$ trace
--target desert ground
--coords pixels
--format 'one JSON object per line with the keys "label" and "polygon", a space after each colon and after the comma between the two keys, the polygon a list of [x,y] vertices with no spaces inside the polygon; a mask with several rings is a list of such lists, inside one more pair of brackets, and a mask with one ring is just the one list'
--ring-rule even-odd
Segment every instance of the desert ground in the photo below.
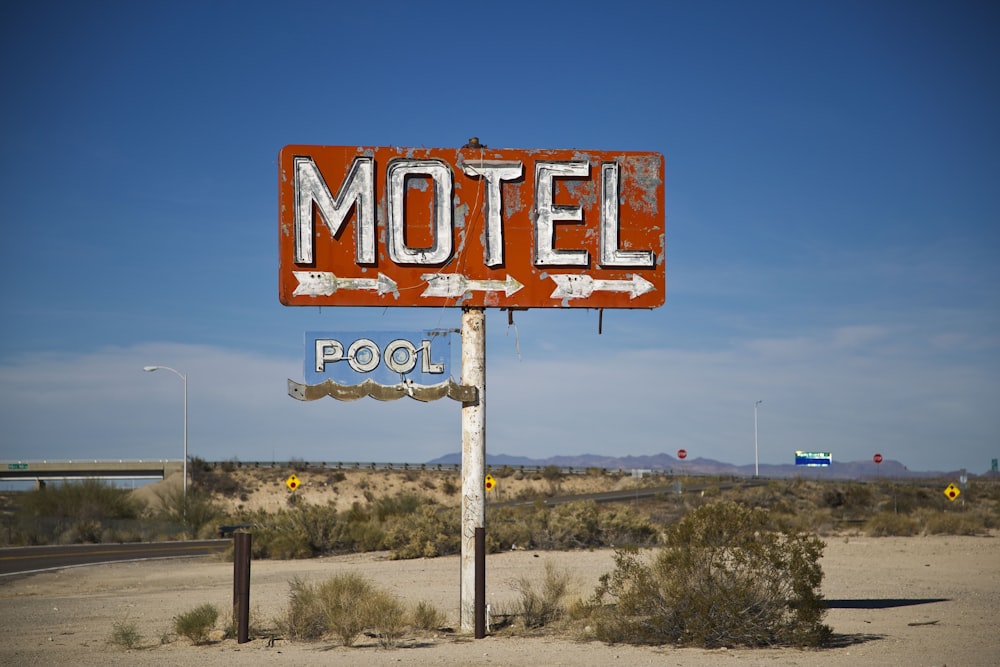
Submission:
{"label": "desert ground", "polygon": [[[172,617],[207,602],[217,605],[225,616],[233,598],[233,563],[211,558],[135,562],[81,567],[0,579],[0,665],[193,665],[237,663],[243,665],[626,665],[866,665],[1000,665],[1000,541],[993,537],[949,537],[927,536],[905,538],[829,537],[822,563],[825,575],[823,593],[832,604],[826,620],[835,633],[834,647],[819,650],[777,649],[703,649],[609,645],[567,636],[512,636],[505,631],[477,640],[459,631],[406,637],[397,648],[383,649],[376,640],[363,637],[355,647],[345,648],[334,643],[259,639],[240,645],[230,638],[198,646],[172,634]],[[378,552],[301,561],[253,561],[251,572],[251,619],[255,626],[267,626],[286,609],[291,579],[318,581],[338,572],[358,572],[410,604],[423,600],[439,608],[454,626],[458,623],[460,569],[458,557],[395,561]],[[590,596],[599,576],[613,567],[611,550],[571,552],[512,551],[487,557],[487,597],[492,609],[500,609],[517,597],[512,583],[520,577],[542,576],[546,560],[572,573],[580,596]],[[142,636],[142,648],[127,650],[108,642],[115,623],[132,623]]]}

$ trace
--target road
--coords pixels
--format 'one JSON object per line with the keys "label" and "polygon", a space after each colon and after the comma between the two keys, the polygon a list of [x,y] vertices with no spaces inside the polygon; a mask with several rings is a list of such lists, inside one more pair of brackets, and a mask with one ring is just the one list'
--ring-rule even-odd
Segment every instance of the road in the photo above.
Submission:
{"label": "road", "polygon": [[68,545],[0,548],[0,577],[49,570],[119,561],[203,556],[224,551],[232,541],[227,539],[145,543]]}

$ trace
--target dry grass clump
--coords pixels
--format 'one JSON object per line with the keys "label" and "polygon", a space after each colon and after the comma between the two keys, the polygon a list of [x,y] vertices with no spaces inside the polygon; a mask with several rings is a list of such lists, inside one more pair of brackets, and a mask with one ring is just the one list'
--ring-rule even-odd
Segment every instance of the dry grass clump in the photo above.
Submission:
{"label": "dry grass clump", "polygon": [[565,601],[572,583],[570,574],[566,570],[556,568],[551,561],[546,561],[544,575],[539,583],[526,576],[520,577],[512,583],[519,595],[515,612],[520,618],[525,628],[531,629],[540,628],[562,618],[566,614]]}
{"label": "dry grass clump", "polygon": [[985,535],[989,533],[990,523],[986,517],[977,514],[965,512],[923,512],[922,517],[926,533],[933,535],[943,534],[948,535]]}
{"label": "dry grass clump", "polygon": [[891,512],[881,512],[871,517],[865,522],[863,530],[868,535],[874,537],[901,536],[911,536],[919,534],[921,526],[918,520],[908,515]]}
{"label": "dry grass clump", "polygon": [[439,628],[443,623],[444,615],[427,603],[419,603],[412,613],[408,613],[404,605],[389,593],[357,574],[348,573],[335,575],[317,584],[310,584],[297,579],[292,581],[288,609],[278,625],[290,638],[312,640],[328,637],[336,638],[344,646],[353,646],[362,633],[371,633],[384,648],[395,647],[408,629],[427,630]]}
{"label": "dry grass clump", "polygon": [[174,618],[174,630],[178,635],[186,637],[195,644],[203,644],[207,642],[211,631],[213,630],[219,615],[218,609],[213,604],[205,603],[179,615]]}
{"label": "dry grass clump", "polygon": [[143,638],[135,623],[125,619],[113,623],[112,632],[108,640],[109,644],[128,650],[134,650],[142,647]]}

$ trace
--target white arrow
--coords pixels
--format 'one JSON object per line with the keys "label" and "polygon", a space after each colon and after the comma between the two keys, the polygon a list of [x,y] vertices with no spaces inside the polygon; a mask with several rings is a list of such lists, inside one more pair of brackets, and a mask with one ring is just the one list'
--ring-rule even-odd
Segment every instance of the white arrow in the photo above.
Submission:
{"label": "white arrow", "polygon": [[420,277],[428,283],[428,287],[420,296],[425,297],[444,297],[451,298],[458,297],[470,291],[504,291],[506,296],[510,296],[520,290],[523,286],[520,282],[508,275],[505,280],[478,280],[470,279],[461,274],[424,274]]}
{"label": "white arrow", "polygon": [[338,290],[375,290],[380,295],[398,290],[397,285],[391,278],[379,273],[377,278],[340,278],[330,272],[316,271],[311,272],[303,271],[292,271],[299,283],[292,296],[329,296]]}
{"label": "white arrow", "polygon": [[655,285],[634,273],[630,280],[608,280],[596,279],[584,274],[551,274],[548,276],[555,281],[557,286],[550,296],[554,298],[565,298],[569,299],[590,297],[594,291],[628,292],[632,299],[655,289]]}

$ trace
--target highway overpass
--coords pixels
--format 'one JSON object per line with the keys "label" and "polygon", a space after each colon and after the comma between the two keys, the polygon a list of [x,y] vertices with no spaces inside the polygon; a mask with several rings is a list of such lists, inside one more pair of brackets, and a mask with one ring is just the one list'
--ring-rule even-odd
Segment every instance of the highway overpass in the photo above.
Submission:
{"label": "highway overpass", "polygon": [[0,481],[32,481],[37,482],[92,479],[114,480],[162,479],[176,472],[182,472],[184,463],[180,460],[74,460],[52,461],[0,461]]}

